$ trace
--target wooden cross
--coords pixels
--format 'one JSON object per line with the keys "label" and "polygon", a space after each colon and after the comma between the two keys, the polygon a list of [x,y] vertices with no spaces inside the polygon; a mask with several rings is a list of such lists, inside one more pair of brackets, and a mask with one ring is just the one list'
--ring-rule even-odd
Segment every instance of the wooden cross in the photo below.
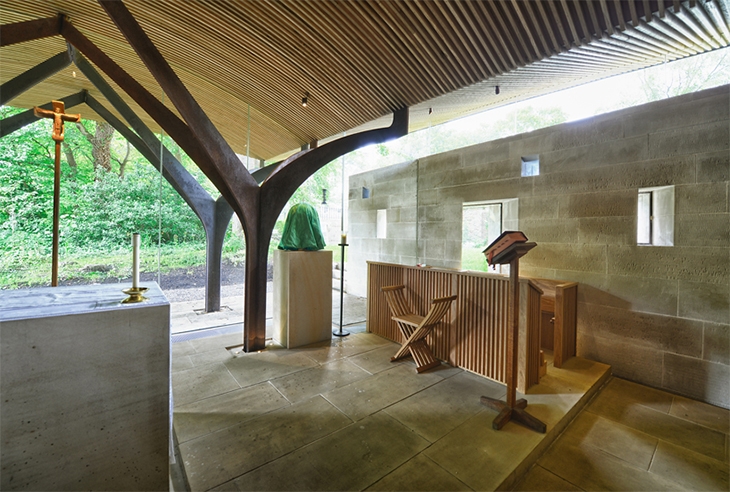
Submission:
{"label": "wooden cross", "polygon": [[64,139],[64,121],[77,122],[80,120],[80,114],[65,114],[65,104],[61,101],[52,101],[53,110],[47,110],[38,107],[34,107],[34,113],[37,118],[53,118],[53,126],[52,139],[56,142],[55,147],[54,182],[53,207],[53,241],[52,264],[52,279],[51,286],[58,286],[58,256],[59,234],[60,182],[60,165],[61,143]]}

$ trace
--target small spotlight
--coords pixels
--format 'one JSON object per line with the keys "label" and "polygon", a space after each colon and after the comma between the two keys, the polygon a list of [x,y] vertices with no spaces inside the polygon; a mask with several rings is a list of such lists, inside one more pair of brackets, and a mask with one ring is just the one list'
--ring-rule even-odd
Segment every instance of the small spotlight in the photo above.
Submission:
{"label": "small spotlight", "polygon": [[432,114],[433,110],[432,108],[429,108],[428,114],[430,114],[428,115]]}
{"label": "small spotlight", "polygon": [[73,78],[76,78],[77,75],[75,70],[71,72],[73,73],[72,74]]}
{"label": "small spotlight", "polygon": [[302,99],[302,107],[307,107],[309,94],[308,92],[305,92],[305,94],[303,98]]}
{"label": "small spotlight", "polygon": [[500,88],[497,84],[497,86],[495,86],[495,94],[498,95],[500,94]]}

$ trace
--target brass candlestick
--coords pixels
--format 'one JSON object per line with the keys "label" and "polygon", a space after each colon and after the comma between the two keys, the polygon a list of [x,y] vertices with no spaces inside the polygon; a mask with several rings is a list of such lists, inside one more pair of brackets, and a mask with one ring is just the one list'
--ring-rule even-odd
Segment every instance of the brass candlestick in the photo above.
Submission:
{"label": "brass candlestick", "polygon": [[142,302],[148,300],[148,298],[144,297],[143,293],[149,289],[146,287],[132,287],[121,291],[129,296],[121,302],[125,304],[132,303],[137,303]]}

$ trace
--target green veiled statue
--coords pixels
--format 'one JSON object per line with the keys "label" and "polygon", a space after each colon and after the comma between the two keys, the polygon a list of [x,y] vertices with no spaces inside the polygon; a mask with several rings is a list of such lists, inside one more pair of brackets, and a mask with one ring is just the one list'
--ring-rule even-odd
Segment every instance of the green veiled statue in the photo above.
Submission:
{"label": "green veiled statue", "polygon": [[324,248],[325,244],[317,211],[313,206],[305,203],[302,203],[292,206],[288,213],[281,240],[277,249],[294,251],[299,250],[316,251]]}

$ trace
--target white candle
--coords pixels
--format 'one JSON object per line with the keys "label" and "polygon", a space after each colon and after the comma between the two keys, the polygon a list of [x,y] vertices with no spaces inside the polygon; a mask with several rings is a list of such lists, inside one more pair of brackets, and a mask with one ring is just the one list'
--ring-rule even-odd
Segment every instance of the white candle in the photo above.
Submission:
{"label": "white candle", "polygon": [[133,259],[133,283],[132,288],[139,288],[139,259],[140,237],[140,233],[133,233],[132,237]]}
{"label": "white candle", "polygon": [[346,244],[347,242],[347,234],[344,232],[342,232],[341,237],[341,244]]}

